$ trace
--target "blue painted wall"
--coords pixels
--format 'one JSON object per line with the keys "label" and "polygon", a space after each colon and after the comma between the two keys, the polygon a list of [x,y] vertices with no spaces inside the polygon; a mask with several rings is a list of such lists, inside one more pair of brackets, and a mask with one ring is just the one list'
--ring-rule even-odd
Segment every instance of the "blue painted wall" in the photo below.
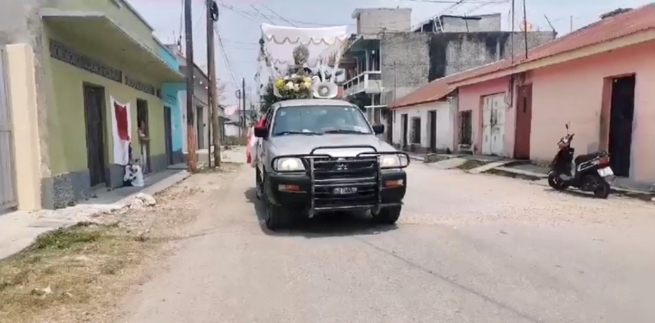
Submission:
{"label": "blue painted wall", "polygon": [[[165,105],[171,109],[171,128],[173,157],[175,163],[180,163],[184,161],[183,152],[183,142],[184,138],[183,125],[182,104],[178,98],[178,92],[186,90],[186,84],[182,82],[183,83],[163,83],[161,91],[162,95],[162,99],[165,103]],[[168,66],[177,71],[179,71],[180,67],[176,56],[167,49],[162,47],[159,53],[160,58],[165,61]]]}
{"label": "blue painted wall", "polygon": [[168,66],[177,71],[179,71],[180,66],[177,59],[175,55],[168,50],[167,48],[161,47],[160,46],[159,56]]}
{"label": "blue painted wall", "polygon": [[162,87],[162,99],[167,106],[171,108],[171,119],[172,148],[175,153],[178,151],[182,152],[184,135],[183,130],[183,124],[182,105],[178,98],[178,92],[186,90],[186,83],[164,83]]}

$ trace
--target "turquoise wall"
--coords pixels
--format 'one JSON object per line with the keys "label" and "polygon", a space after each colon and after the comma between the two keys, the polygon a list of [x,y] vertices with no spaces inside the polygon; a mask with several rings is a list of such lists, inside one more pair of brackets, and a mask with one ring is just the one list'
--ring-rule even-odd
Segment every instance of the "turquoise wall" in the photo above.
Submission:
{"label": "turquoise wall", "polygon": [[171,118],[172,150],[175,152],[179,151],[181,152],[183,148],[183,141],[185,137],[183,131],[183,124],[182,105],[178,98],[178,92],[186,90],[186,83],[163,83],[162,88],[162,100],[164,101],[165,105],[171,108]]}
{"label": "turquoise wall", "polygon": [[[162,86],[162,99],[166,105],[171,109],[171,119],[172,149],[174,153],[182,153],[184,136],[183,132],[182,107],[181,103],[178,98],[178,92],[186,89],[185,83],[164,83]],[[173,69],[179,71],[180,67],[177,57],[168,50],[168,49],[161,47],[159,53],[159,57],[166,62],[167,65]]]}
{"label": "turquoise wall", "polygon": [[179,71],[180,68],[179,63],[175,55],[172,53],[166,48],[161,47],[158,55],[168,66],[177,71]]}

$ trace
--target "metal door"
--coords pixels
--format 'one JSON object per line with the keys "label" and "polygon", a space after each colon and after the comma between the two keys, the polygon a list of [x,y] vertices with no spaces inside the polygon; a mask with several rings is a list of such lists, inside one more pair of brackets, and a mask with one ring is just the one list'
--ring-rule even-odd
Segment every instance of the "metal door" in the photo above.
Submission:
{"label": "metal door", "polygon": [[95,85],[83,84],[84,110],[86,129],[87,162],[89,171],[90,181],[90,186],[92,187],[106,182],[105,166],[104,125],[104,113],[102,107],[102,103],[104,99],[104,89]]}
{"label": "metal door", "polygon": [[530,155],[531,120],[532,114],[532,84],[518,86],[517,97],[516,125],[515,132],[515,137],[514,158],[521,159],[529,159]]}
{"label": "metal door", "polygon": [[14,159],[13,132],[11,116],[9,107],[7,82],[6,81],[6,68],[5,53],[4,48],[0,48],[0,214],[8,210],[17,206],[17,199],[15,187],[15,168]]}
{"label": "metal door", "polygon": [[483,97],[483,133],[482,154],[501,156],[505,155],[504,150],[504,136],[505,104],[505,94],[497,94]]}

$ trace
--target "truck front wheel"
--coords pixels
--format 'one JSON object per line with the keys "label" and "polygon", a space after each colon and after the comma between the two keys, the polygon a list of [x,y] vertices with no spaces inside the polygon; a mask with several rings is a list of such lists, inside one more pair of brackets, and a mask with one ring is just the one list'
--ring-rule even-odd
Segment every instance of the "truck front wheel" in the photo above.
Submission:
{"label": "truck front wheel", "polygon": [[390,207],[387,207],[380,210],[376,213],[372,213],[373,219],[376,223],[386,225],[391,225],[395,224],[399,217],[400,216],[402,207],[400,206],[394,206]]}
{"label": "truck front wheel", "polygon": [[272,231],[276,231],[288,227],[293,217],[293,214],[290,209],[282,206],[273,204],[269,199],[268,195],[271,189],[266,181],[265,175],[261,184],[262,197],[266,212],[264,222],[266,228]]}

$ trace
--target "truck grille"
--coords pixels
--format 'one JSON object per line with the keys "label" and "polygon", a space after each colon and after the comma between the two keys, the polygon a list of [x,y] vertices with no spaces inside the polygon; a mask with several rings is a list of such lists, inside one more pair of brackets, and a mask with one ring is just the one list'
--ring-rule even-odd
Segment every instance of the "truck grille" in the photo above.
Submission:
{"label": "truck grille", "polygon": [[[379,190],[378,177],[379,170],[377,157],[355,157],[353,158],[317,158],[313,160],[313,167],[312,171],[314,200],[314,209],[341,207],[371,206],[377,203]],[[339,188],[356,188],[357,192],[349,194],[335,194],[334,190]]]}

